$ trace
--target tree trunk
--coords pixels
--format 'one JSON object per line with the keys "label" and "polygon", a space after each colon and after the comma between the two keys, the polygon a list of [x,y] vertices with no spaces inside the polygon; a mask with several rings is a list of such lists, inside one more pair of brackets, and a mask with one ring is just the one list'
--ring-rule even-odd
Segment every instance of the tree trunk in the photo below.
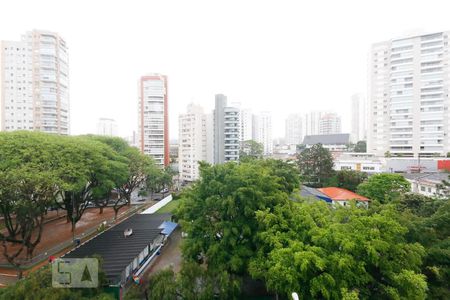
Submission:
{"label": "tree trunk", "polygon": [[104,208],[105,207],[101,206],[99,212],[99,214],[103,214],[103,210]]}
{"label": "tree trunk", "polygon": [[116,223],[117,219],[118,212],[120,208],[118,209],[117,210],[114,206],[114,214],[115,212],[114,220]]}
{"label": "tree trunk", "polygon": [[17,274],[18,272],[17,276],[19,280],[23,278],[23,270],[19,267],[17,267]]}

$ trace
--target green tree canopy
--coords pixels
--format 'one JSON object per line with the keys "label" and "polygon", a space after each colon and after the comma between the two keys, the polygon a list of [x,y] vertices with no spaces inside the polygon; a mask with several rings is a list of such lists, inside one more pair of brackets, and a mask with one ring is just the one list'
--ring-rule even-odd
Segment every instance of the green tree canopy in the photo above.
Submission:
{"label": "green tree canopy", "polygon": [[324,148],[321,144],[316,144],[309,148],[305,149],[298,154],[298,166],[300,170],[301,179],[303,183],[310,186],[319,187],[323,187],[327,180],[332,177],[334,173],[333,166],[333,159],[329,150]]}
{"label": "green tree canopy", "polygon": [[367,145],[366,141],[358,141],[355,146],[353,150],[355,152],[362,153],[366,153],[367,151]]}
{"label": "green tree canopy", "polygon": [[334,176],[328,180],[327,185],[330,186],[334,186],[350,190],[351,191],[356,192],[358,185],[368,178],[367,173],[351,170],[339,170],[341,171],[336,171]]}
{"label": "green tree canopy", "polygon": [[241,146],[239,155],[240,161],[245,161],[251,159],[255,159],[262,158],[264,153],[264,149],[263,144],[257,142],[253,140],[246,140],[241,143]]}
{"label": "green tree canopy", "polygon": [[372,200],[375,200],[381,203],[387,203],[399,198],[403,194],[409,192],[410,188],[410,184],[402,175],[398,174],[377,174],[370,177],[364,182],[359,185],[357,189],[358,193]]}
{"label": "green tree canopy", "polygon": [[[211,166],[205,163],[200,164],[201,179],[183,194],[181,198],[181,203],[176,215],[180,218],[183,229],[188,235],[183,244],[183,256],[195,261],[201,257],[207,258],[208,268],[217,269],[223,269],[232,273],[240,273],[245,272],[249,258],[255,253],[254,237],[258,227],[256,216],[256,211],[262,209],[272,209],[278,204],[289,201],[287,190],[299,183],[297,178],[288,178],[276,175],[272,163],[261,161],[253,161],[253,162],[237,164],[233,163]],[[292,180],[297,182],[286,182]]]}
{"label": "green tree canopy", "polygon": [[271,212],[267,210],[257,212],[257,219],[261,225],[257,236],[260,243],[257,253],[251,260],[249,268],[252,275],[265,281],[269,290],[288,296],[294,291],[306,299],[342,299],[351,293],[356,294],[361,298],[380,299],[424,299],[427,287],[424,276],[419,272],[424,250],[421,245],[407,243],[405,236],[407,229],[392,218],[393,210],[384,210],[377,213],[355,207],[333,208],[322,202],[314,203],[292,203],[279,207]]}

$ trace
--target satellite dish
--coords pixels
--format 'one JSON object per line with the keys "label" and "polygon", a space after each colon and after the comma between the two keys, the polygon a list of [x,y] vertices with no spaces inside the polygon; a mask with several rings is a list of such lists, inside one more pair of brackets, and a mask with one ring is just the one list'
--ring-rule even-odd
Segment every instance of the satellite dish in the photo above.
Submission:
{"label": "satellite dish", "polygon": [[124,236],[125,238],[132,235],[133,231],[131,228],[127,228],[129,229],[125,229],[124,232]]}

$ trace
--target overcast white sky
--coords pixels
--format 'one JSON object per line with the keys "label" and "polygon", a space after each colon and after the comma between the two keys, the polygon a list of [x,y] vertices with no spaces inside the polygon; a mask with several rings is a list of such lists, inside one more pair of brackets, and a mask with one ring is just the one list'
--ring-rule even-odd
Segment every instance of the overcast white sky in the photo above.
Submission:
{"label": "overcast white sky", "polygon": [[95,133],[98,117],[110,117],[117,120],[121,137],[130,135],[137,125],[137,84],[139,76],[154,72],[166,74],[169,80],[169,111],[171,139],[178,137],[178,115],[184,112],[187,104],[193,100],[208,110],[213,108],[215,93],[225,93],[230,101],[239,101],[256,112],[263,110],[271,111],[273,116],[274,137],[284,136],[284,119],[290,113],[304,113],[314,109],[332,109],[343,116],[343,130],[349,131],[350,117],[350,96],[357,92],[366,93],[368,51],[372,43],[390,39],[418,29],[428,32],[450,29],[450,1],[425,0],[329,1],[229,1],[148,1],[98,1],[40,1],[0,0],[0,40],[18,40],[23,33],[32,29],[43,29],[57,32],[64,37],[69,47],[70,70],[71,126],[72,134]]}

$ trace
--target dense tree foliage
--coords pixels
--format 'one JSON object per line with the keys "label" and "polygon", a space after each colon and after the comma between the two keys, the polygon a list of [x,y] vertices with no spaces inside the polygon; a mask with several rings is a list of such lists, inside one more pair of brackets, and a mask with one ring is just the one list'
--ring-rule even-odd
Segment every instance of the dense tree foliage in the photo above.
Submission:
{"label": "dense tree foliage", "polygon": [[[110,294],[104,293],[101,288],[95,289],[90,289],[52,288],[52,275],[50,265],[32,273],[25,279],[18,281],[16,284],[0,289],[0,300],[20,299],[27,300],[41,299],[62,300],[70,299],[77,300],[86,300],[90,299],[99,300],[111,300],[116,299]],[[105,279],[103,271],[99,275],[99,284],[100,288],[105,283],[104,279]]]}
{"label": "dense tree foliage", "polygon": [[407,237],[410,242],[417,242],[421,244],[425,247],[425,253],[424,262],[421,267],[423,272],[427,277],[429,288],[428,296],[432,299],[450,299],[450,204],[449,199],[434,198],[426,197],[421,195],[409,193],[400,198],[398,202],[397,208],[402,215],[400,217],[403,224],[408,227],[409,231]]}
{"label": "dense tree foliage", "polygon": [[353,150],[354,152],[361,153],[366,153],[367,151],[367,145],[366,141],[358,141],[355,146]]}
{"label": "dense tree foliage", "polygon": [[271,291],[286,295],[294,291],[298,292],[304,299],[342,299],[350,292],[354,292],[361,298],[384,299],[424,299],[427,285],[419,270],[424,250],[419,244],[408,244],[405,238],[407,230],[392,218],[392,211],[388,209],[376,213],[353,206],[349,208],[333,208],[322,202],[293,204],[280,207],[273,212],[261,211],[256,214],[261,227],[258,236],[260,244],[257,254],[250,262],[250,273],[257,278],[263,279]]}
{"label": "dense tree foliage", "polygon": [[410,184],[402,175],[398,174],[377,174],[370,177],[364,182],[359,185],[357,189],[358,193],[372,200],[375,200],[381,203],[387,203],[393,200],[397,199],[403,194],[409,192],[410,188]]}
{"label": "dense tree foliage", "polygon": [[[240,284],[249,276],[263,283],[268,290],[284,298],[297,291],[301,299],[449,299],[450,250],[450,205],[447,199],[436,199],[411,193],[403,178],[393,174],[375,175],[359,185],[362,191],[374,200],[368,208],[360,208],[354,203],[346,207],[332,206],[322,201],[307,201],[295,196],[297,192],[298,179],[292,165],[278,160],[256,160],[238,164],[232,163],[214,166],[201,164],[201,179],[182,194],[180,208],[176,213],[187,236],[182,249],[184,264],[180,273],[176,274],[170,269],[153,276],[146,295],[162,298],[167,294],[183,299],[206,299],[225,296],[229,299],[243,297],[238,293]],[[349,181],[355,187],[354,176],[358,182],[364,175],[351,173],[343,176],[342,182]],[[226,279],[226,290],[220,290],[220,278]]]}
{"label": "dense tree foliage", "polygon": [[362,183],[362,182],[368,178],[367,173],[362,172],[358,171],[348,170],[339,170],[341,171],[336,171],[334,175],[327,182],[327,186],[333,186],[342,188],[347,189],[351,191],[356,192],[358,185]]}
{"label": "dense tree foliage", "polygon": [[317,144],[309,148],[302,150],[298,156],[298,166],[300,170],[301,180],[309,186],[319,187],[323,187],[327,180],[332,177],[334,173],[333,166],[333,159],[329,150],[324,148],[321,144]]}
{"label": "dense tree foliage", "polygon": [[[213,166],[204,163],[200,164],[201,179],[183,195],[182,200],[177,216],[181,219],[181,223],[188,236],[183,245],[184,256],[188,259],[196,260],[203,256],[207,258],[208,268],[224,269],[233,273],[240,273],[245,272],[249,258],[253,256],[256,250],[254,240],[258,225],[256,218],[256,210],[272,209],[277,205],[288,201],[288,193],[285,192],[286,186],[293,186],[298,185],[298,178],[287,178],[276,176],[274,168],[263,161],[254,161],[256,162],[239,164],[231,163]],[[291,183],[286,180],[293,180]]]}
{"label": "dense tree foliage", "polygon": [[240,161],[246,161],[250,159],[255,159],[262,158],[264,153],[264,145],[253,140],[242,141],[239,155]]}
{"label": "dense tree foliage", "polygon": [[119,190],[126,203],[129,203],[129,194],[140,185],[144,183],[154,164],[146,157],[120,139],[89,136],[80,136],[76,137],[51,135],[37,132],[18,132],[0,133],[0,212],[5,221],[5,230],[0,233],[4,258],[17,268],[22,264],[24,253],[28,260],[42,237],[43,226],[48,209],[57,205],[66,211],[67,221],[72,223],[72,233],[90,203],[95,203],[101,207],[108,201],[113,190]]}
{"label": "dense tree foliage", "polygon": [[[152,158],[146,155],[142,155],[138,149],[129,146],[123,139],[114,137],[94,136],[89,136],[89,138],[99,141],[108,145],[123,157],[126,158],[127,168],[126,178],[118,177],[115,183],[115,186],[119,194],[119,197],[113,201],[113,207],[116,219],[119,210],[126,205],[131,205],[131,196],[134,191],[144,189],[147,178],[152,174],[162,174],[161,170],[157,168]],[[106,203],[108,203],[109,197],[107,197]]]}

